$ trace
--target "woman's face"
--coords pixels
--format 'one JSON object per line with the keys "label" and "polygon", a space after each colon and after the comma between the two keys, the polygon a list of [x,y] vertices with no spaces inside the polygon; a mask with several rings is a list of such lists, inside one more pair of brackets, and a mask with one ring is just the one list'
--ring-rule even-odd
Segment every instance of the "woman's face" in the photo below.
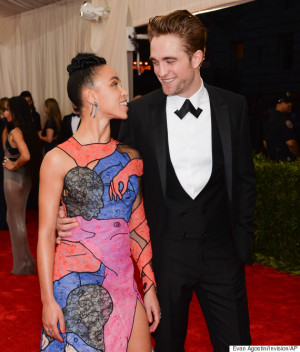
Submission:
{"label": "woman's face", "polygon": [[49,112],[49,110],[47,106],[46,105],[45,103],[44,108],[44,112],[47,113]]}
{"label": "woman's face", "polygon": [[128,107],[127,106],[127,97],[128,93],[122,86],[119,78],[117,74],[112,67],[105,65],[99,68],[98,72],[94,78],[94,98],[98,105],[98,115],[111,119],[115,118],[120,119],[126,119]]}
{"label": "woman's face", "polygon": [[8,122],[11,122],[13,119],[12,114],[10,110],[7,101],[5,104],[4,116]]}

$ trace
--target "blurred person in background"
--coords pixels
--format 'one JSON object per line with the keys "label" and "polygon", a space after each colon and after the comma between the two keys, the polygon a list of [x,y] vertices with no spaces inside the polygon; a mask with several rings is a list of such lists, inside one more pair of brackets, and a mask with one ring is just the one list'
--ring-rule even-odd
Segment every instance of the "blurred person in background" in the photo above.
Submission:
{"label": "blurred person in background", "polygon": [[79,126],[81,121],[81,117],[80,112],[73,102],[72,104],[73,109],[72,113],[65,116],[63,118],[58,138],[58,143],[62,143],[69,139],[77,130]]}
{"label": "blurred person in background", "polygon": [[24,91],[22,92],[21,92],[20,96],[24,97],[28,104],[30,110],[31,116],[37,131],[41,131],[41,124],[40,115],[36,110],[32,96],[30,92],[28,91]]}
{"label": "blurred person in background", "polygon": [[298,144],[296,140],[296,135],[293,123],[290,117],[292,112],[293,106],[292,98],[288,92],[275,99],[274,109],[270,111],[270,118],[266,122],[264,128],[264,138],[263,143],[267,153],[267,156],[276,161],[285,161],[289,162],[297,160],[300,160],[300,153]]}
{"label": "blurred person in background", "polygon": [[52,149],[58,144],[58,136],[61,126],[62,118],[60,109],[57,101],[53,98],[49,98],[45,100],[45,105],[44,107],[46,115],[46,121],[43,130],[39,133],[39,137],[44,145],[44,152],[45,154]]}
{"label": "blurred person in background", "polygon": [[9,132],[5,126],[3,134],[4,146],[4,157],[2,165],[4,169],[4,191],[7,207],[7,221],[10,233],[13,255],[13,268],[12,273],[19,275],[32,275],[35,271],[35,262],[29,248],[25,221],[26,213],[26,205],[32,182],[38,174],[41,160],[41,152],[40,143],[31,119],[28,105],[22,96],[9,98],[6,103],[4,115],[7,121],[13,123],[13,129]]}
{"label": "blurred person in background", "polygon": [[[0,173],[0,230],[8,228],[6,220],[6,204],[4,195],[3,184],[3,167],[1,162]],[[4,116],[5,107],[5,103],[9,99],[5,97],[0,99],[0,135],[1,139],[0,150],[0,160],[2,161],[4,157],[4,153],[3,146],[2,137],[4,129],[6,125],[6,120]]]}

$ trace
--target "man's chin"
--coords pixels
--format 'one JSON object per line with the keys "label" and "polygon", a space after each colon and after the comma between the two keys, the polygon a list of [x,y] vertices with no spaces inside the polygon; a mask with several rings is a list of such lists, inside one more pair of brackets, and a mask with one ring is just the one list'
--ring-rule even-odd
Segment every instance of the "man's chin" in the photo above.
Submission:
{"label": "man's chin", "polygon": [[163,93],[166,95],[171,96],[176,95],[175,89],[170,87],[164,86],[162,86]]}

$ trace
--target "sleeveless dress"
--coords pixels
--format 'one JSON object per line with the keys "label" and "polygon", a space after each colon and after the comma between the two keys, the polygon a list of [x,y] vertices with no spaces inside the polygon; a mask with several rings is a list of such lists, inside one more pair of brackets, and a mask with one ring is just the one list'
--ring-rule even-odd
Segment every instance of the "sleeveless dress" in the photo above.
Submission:
{"label": "sleeveless dress", "polygon": [[[118,150],[121,145],[112,139],[106,144],[81,145],[73,137],[58,146],[72,158],[76,164],[65,176],[62,200],[69,217],[76,217],[79,226],[72,230],[72,236],[62,240],[56,249],[53,279],[54,297],[63,310],[66,328],[62,343],[47,335],[46,331],[42,331],[41,351],[126,352],[132,329],[137,301],[142,301],[135,282],[133,260],[137,264],[142,278],[144,293],[153,285],[156,285],[151,265],[152,252],[147,223],[145,217],[138,176],[142,174],[142,159],[130,159],[129,155]],[[126,191],[122,197],[117,196],[116,190],[120,191],[125,187]],[[92,169],[87,166],[96,164]]]}
{"label": "sleeveless dress", "polygon": [[[9,229],[12,247],[13,259],[13,268],[11,272],[18,275],[30,275],[35,273],[35,261],[31,253],[29,246],[25,220],[26,214],[26,206],[31,186],[31,182],[30,178],[26,173],[25,165],[13,171],[6,168],[3,169],[4,175],[4,180],[3,184],[4,192],[7,208],[6,218]],[[7,158],[15,162],[20,156],[18,148],[11,146],[9,140],[10,133],[4,146],[4,153]]]}
{"label": "sleeveless dress", "polygon": [[46,130],[48,129],[52,129],[53,131],[53,139],[51,143],[47,142],[43,142],[44,146],[44,152],[45,154],[54,148],[57,144],[58,128],[56,122],[54,118],[51,118],[47,120],[41,134],[44,138],[47,134]]}

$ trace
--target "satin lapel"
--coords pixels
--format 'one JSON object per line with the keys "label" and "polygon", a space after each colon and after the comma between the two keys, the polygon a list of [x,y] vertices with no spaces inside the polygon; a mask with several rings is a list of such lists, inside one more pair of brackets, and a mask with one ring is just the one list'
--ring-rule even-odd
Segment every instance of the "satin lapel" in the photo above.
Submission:
{"label": "satin lapel", "polygon": [[219,94],[217,94],[211,86],[205,85],[208,92],[212,109],[214,110],[222,144],[224,158],[225,174],[228,194],[230,203],[232,199],[232,145],[230,121],[228,108],[226,103]]}
{"label": "satin lapel", "polygon": [[77,128],[77,131],[81,123],[81,117]]}
{"label": "satin lapel", "polygon": [[164,195],[166,194],[166,161],[167,145],[166,141],[167,135],[166,109],[166,96],[162,94],[161,100],[152,105],[150,115],[152,123],[152,129],[154,144],[161,182]]}

